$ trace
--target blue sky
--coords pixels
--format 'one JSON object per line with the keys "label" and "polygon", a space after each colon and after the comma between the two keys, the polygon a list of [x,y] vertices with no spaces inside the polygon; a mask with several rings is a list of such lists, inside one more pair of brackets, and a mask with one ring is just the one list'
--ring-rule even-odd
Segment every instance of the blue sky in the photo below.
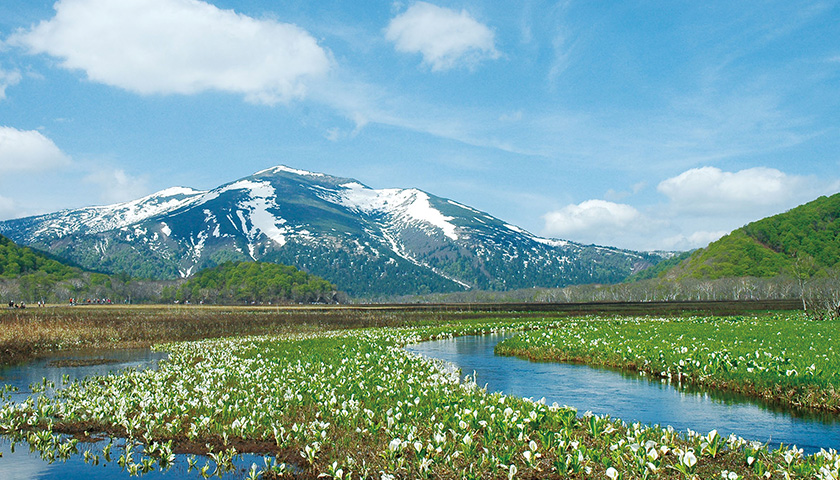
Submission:
{"label": "blue sky", "polygon": [[680,250],[702,246],[740,225],[840,190],[840,2],[682,2],[492,2],[476,0],[421,2],[106,0],[14,1],[0,3],[0,219],[129,200],[178,184],[206,190],[277,164],[355,178],[373,188],[414,187],[470,205],[541,235],[626,248]]}

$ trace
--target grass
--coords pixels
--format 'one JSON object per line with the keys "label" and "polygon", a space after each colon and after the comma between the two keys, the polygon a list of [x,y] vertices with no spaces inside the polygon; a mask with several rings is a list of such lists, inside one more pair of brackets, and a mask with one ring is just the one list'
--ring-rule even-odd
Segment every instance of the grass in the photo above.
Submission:
{"label": "grass", "polygon": [[756,316],[713,317],[708,316],[655,318],[643,317],[589,317],[563,323],[556,329],[535,331],[506,340],[496,346],[495,353],[543,361],[577,362],[634,371],[656,378],[667,378],[677,382],[739,393],[792,407],[840,412],[840,321],[811,322],[802,314],[787,313]]}
{"label": "grass", "polygon": [[78,455],[95,465],[112,454],[110,445],[98,450],[81,441],[101,433],[129,439],[125,446],[116,445],[112,456],[130,473],[169,468],[176,452],[206,453],[207,458],[190,460],[197,474],[207,476],[229,467],[237,452],[264,453],[266,460],[252,469],[252,477],[346,478],[611,478],[615,479],[678,478],[808,478],[837,479],[840,457],[833,451],[807,456],[791,448],[772,450],[730,435],[680,433],[591,415],[578,416],[576,410],[487,392],[441,364],[409,354],[402,346],[425,339],[510,329],[536,329],[534,334],[564,328],[566,321],[519,319],[505,320],[439,319],[420,326],[323,331],[172,343],[157,347],[171,353],[158,370],[134,371],[67,384],[56,399],[40,397],[0,408],[0,433],[29,442],[49,459]]}
{"label": "grass", "polygon": [[143,306],[78,306],[70,307],[30,308],[23,310],[0,310],[0,365],[19,363],[49,352],[95,348],[126,348],[147,347],[159,343],[239,336],[323,331],[337,329],[425,324],[447,318],[468,318],[477,314],[466,312],[423,312],[354,308],[269,307]]}

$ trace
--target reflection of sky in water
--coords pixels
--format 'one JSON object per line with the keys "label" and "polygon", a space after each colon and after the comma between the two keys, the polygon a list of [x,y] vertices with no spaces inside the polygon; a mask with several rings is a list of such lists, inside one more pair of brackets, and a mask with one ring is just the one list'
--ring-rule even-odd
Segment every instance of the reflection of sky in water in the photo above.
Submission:
{"label": "reflection of sky in water", "polygon": [[[61,353],[20,366],[0,367],[0,385],[7,384],[19,388],[22,392],[11,395],[14,401],[24,401],[29,395],[29,385],[42,382],[45,378],[60,387],[63,375],[69,375],[69,381],[95,375],[104,375],[128,368],[156,368],[158,361],[167,357],[165,353],[152,352],[148,349],[113,350]],[[27,443],[17,443],[12,454],[10,440],[0,437],[0,480],[19,480],[42,479],[71,480],[89,478],[108,480],[133,478],[115,462],[123,450],[116,447],[123,442],[115,440],[112,452],[112,462],[107,464],[103,462],[96,466],[85,464],[80,454],[86,449],[90,449],[92,453],[100,453],[108,441],[95,444],[78,444],[79,453],[66,462],[58,460],[51,464],[42,460],[37,452],[31,452]],[[157,470],[138,477],[146,480],[184,478],[202,478],[196,471],[188,473],[186,455],[177,455],[175,465],[165,473]],[[225,479],[244,479],[252,463],[263,466],[263,458],[259,455],[244,455],[234,462],[239,470],[223,475]],[[62,367],[50,366],[53,361],[99,359],[112,361],[106,364],[76,367]],[[197,463],[200,468],[207,460],[203,457],[198,457]]]}
{"label": "reflection of sky in water", "polygon": [[[24,444],[16,444],[15,453],[11,453],[9,441],[0,437],[0,451],[3,455],[0,459],[0,480],[32,480],[36,479],[65,480],[91,479],[104,480],[119,480],[140,478],[144,480],[168,480],[184,478],[201,479],[201,475],[195,470],[189,473],[185,455],[177,455],[175,465],[166,472],[161,472],[159,469],[133,478],[116,463],[116,459],[122,453],[122,449],[116,449],[117,441],[112,452],[113,461],[107,464],[101,463],[97,466],[85,464],[80,454],[75,455],[69,460],[65,462],[58,460],[51,464],[42,460],[37,452],[31,453],[28,446]],[[241,479],[246,477],[251,464],[264,465],[262,455],[243,455],[235,460],[236,470],[221,476],[222,479]],[[89,444],[83,448],[80,443],[80,452],[89,447],[93,453],[100,453],[107,441],[97,443],[96,448]],[[197,457],[197,463],[200,468],[207,460],[203,457]],[[135,460],[139,459],[139,455],[135,455]],[[216,476],[211,478],[221,478]]]}
{"label": "reflection of sky in water", "polygon": [[[33,384],[41,384],[45,378],[60,388],[62,384],[62,376],[67,375],[70,381],[96,375],[105,375],[129,368],[141,369],[146,368],[156,368],[158,361],[166,358],[168,354],[160,352],[154,352],[149,349],[125,349],[123,350],[94,350],[82,352],[63,352],[18,366],[0,367],[0,384],[11,385],[19,389],[19,393],[13,396],[13,401],[21,401],[30,395],[29,386]],[[66,366],[53,366],[53,362],[71,361],[74,360],[101,360],[109,363],[96,365],[72,367]]]}
{"label": "reflection of sky in water", "polygon": [[606,414],[629,423],[672,425],[677,430],[691,429],[703,433],[716,429],[723,435],[734,433],[749,440],[795,445],[809,452],[818,451],[821,447],[840,449],[840,422],[837,417],[817,419],[796,418],[784,413],[772,411],[752,403],[717,397],[704,393],[681,391],[668,384],[639,377],[623,375],[617,372],[578,365],[533,362],[515,358],[494,356],[493,347],[508,334],[458,338],[428,342],[407,347],[409,351],[456,364],[462,371],[462,375],[472,375],[475,371],[477,383],[491,391],[500,391],[506,394],[537,399],[545,397],[547,403],[574,406],[581,415],[587,410],[600,415]]}
{"label": "reflection of sky in water", "polygon": [[22,445],[17,445],[14,455],[10,450],[10,442],[0,437],[0,453],[2,453],[2,457],[0,457],[0,478],[4,480],[23,480],[49,478],[48,473],[51,468],[57,468],[57,466],[52,466],[41,460],[37,453],[29,453],[28,446]]}

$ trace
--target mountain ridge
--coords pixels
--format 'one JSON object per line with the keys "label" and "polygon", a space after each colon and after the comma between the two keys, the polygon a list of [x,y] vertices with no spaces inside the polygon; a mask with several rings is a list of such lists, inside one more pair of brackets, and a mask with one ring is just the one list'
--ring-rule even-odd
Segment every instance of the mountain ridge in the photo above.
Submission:
{"label": "mountain ridge", "polygon": [[491,290],[621,281],[631,273],[659,262],[666,255],[579,244],[565,240],[542,238],[472,207],[413,188],[373,189],[356,180],[279,165],[206,191],[174,186],[130,202],[69,210],[0,222],[0,232],[19,243],[36,247],[89,268],[147,278],[186,277],[201,269],[229,261],[258,260],[292,265],[323,277],[354,296],[377,296],[452,291],[474,288]]}

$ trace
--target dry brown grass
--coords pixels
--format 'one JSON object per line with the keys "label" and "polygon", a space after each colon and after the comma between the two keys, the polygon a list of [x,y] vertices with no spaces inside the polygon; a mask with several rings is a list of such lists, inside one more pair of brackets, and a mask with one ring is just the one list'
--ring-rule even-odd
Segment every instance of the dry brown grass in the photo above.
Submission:
{"label": "dry brown grass", "polygon": [[0,365],[18,363],[52,351],[94,348],[124,348],[143,347],[158,343],[234,336],[272,334],[349,328],[412,325],[433,321],[471,317],[476,315],[456,312],[439,313],[424,311],[415,312],[383,309],[338,307],[240,307],[186,306],[56,306],[18,310],[13,309],[0,311]]}

